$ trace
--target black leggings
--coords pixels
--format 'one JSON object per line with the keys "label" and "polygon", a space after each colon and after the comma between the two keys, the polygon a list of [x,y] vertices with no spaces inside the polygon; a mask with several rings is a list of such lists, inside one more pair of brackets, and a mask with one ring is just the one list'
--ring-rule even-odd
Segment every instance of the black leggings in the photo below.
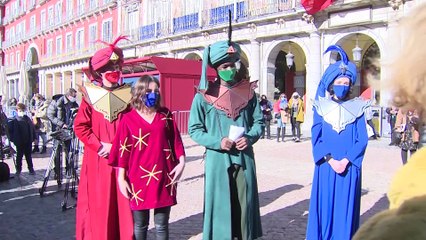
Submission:
{"label": "black leggings", "polygon": [[[171,208],[170,206],[168,207],[154,209],[154,222],[156,230],[156,240],[168,240],[169,236],[168,225]],[[133,215],[134,225],[134,232],[135,240],[147,240],[147,231],[149,223],[149,210],[138,210],[136,211],[132,211]]]}

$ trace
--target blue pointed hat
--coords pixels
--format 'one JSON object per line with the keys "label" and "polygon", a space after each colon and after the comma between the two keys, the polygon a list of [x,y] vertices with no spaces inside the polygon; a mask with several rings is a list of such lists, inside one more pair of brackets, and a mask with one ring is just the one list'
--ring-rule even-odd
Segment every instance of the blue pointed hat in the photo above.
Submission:
{"label": "blue pointed hat", "polygon": [[357,71],[355,63],[350,62],[346,53],[341,46],[337,45],[330,45],[324,53],[325,54],[331,51],[336,51],[341,55],[341,60],[335,63],[328,66],[321,79],[316,93],[315,99],[318,99],[318,97],[325,97],[327,91],[329,87],[334,81],[336,79],[340,77],[348,77],[350,80],[352,85],[354,85],[356,81],[357,77]]}

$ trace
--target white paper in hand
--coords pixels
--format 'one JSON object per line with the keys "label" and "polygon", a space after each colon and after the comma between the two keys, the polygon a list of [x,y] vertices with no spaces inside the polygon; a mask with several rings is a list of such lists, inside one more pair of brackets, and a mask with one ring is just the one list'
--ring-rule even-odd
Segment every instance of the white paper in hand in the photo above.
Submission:
{"label": "white paper in hand", "polygon": [[230,126],[229,135],[229,139],[233,141],[235,141],[239,138],[242,137],[245,131],[245,129],[244,127],[234,126],[236,125],[232,125]]}

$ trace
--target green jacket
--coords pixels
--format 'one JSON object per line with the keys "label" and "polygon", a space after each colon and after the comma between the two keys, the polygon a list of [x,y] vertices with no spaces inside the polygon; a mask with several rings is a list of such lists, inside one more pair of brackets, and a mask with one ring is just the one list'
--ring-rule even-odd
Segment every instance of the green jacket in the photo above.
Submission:
{"label": "green jacket", "polygon": [[[203,240],[231,240],[231,217],[230,194],[228,170],[232,163],[241,165],[244,170],[244,174],[247,188],[247,200],[246,209],[247,215],[246,224],[247,233],[243,234],[249,239],[255,239],[262,236],[257,185],[256,173],[253,148],[252,146],[260,137],[264,128],[263,117],[257,97],[254,95],[246,107],[240,110],[240,115],[234,120],[226,116],[225,112],[218,110],[208,103],[199,92],[194,98],[191,109],[189,120],[189,133],[192,139],[199,144],[206,147],[205,168],[205,192],[203,236]],[[229,135],[229,129],[231,125],[240,126],[246,128],[245,135],[249,141],[249,145],[243,152],[233,148],[230,152],[221,150],[221,139]]]}

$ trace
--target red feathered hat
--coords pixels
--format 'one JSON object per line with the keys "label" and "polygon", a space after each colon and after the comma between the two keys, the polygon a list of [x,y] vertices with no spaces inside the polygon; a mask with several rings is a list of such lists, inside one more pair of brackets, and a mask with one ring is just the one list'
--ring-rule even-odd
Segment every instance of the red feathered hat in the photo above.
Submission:
{"label": "red feathered hat", "polygon": [[103,41],[98,40],[97,42],[100,42],[106,45],[108,45],[108,47],[98,50],[94,55],[94,56],[89,59],[89,68],[91,72],[92,81],[97,79],[98,74],[94,74],[94,72],[98,73],[101,69],[109,64],[117,65],[121,66],[122,65],[124,60],[123,57],[123,50],[115,45],[121,40],[124,39],[128,40],[126,36],[120,36],[111,44],[107,43]]}

